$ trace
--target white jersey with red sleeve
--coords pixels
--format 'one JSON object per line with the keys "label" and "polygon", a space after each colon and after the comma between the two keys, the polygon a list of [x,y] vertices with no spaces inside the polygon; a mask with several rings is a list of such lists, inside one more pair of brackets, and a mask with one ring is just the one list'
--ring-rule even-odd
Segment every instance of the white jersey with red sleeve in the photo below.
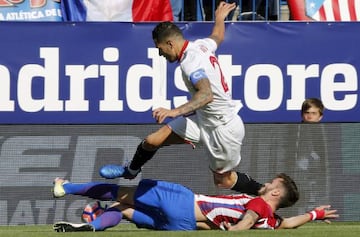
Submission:
{"label": "white jersey with red sleeve", "polygon": [[236,114],[234,102],[232,100],[231,92],[222,72],[218,61],[215,55],[215,51],[217,48],[216,42],[210,38],[204,38],[191,42],[187,41],[184,46],[183,52],[179,61],[181,66],[183,79],[191,95],[193,95],[196,91],[194,86],[198,80],[205,78],[209,79],[213,95],[213,101],[205,106],[196,111],[200,124],[207,126],[216,127],[221,124],[224,124],[231,120]]}
{"label": "white jersey with red sleeve", "polygon": [[261,229],[274,229],[278,227],[281,223],[282,219],[271,211],[271,209],[262,198],[258,197],[254,197],[249,195],[243,194],[236,195],[225,195],[215,196],[199,195],[195,195],[195,199],[201,211],[207,218],[210,221],[221,229],[225,230],[223,224],[224,222],[232,224],[235,224],[242,220],[243,217],[247,210],[252,210],[258,214],[259,218],[252,228]]}
{"label": "white jersey with red sleeve", "polygon": [[230,90],[222,72],[218,61],[214,53],[217,48],[216,42],[210,38],[204,38],[193,42],[185,41],[179,57],[180,65],[184,82],[192,96],[197,92],[195,86],[201,79],[208,79],[209,81],[213,96],[213,100],[195,111],[195,115],[183,117],[178,117],[167,124],[174,132],[186,141],[193,143],[201,143],[206,147],[207,155],[209,159],[209,167],[213,172],[222,173],[232,170],[237,167],[241,160],[241,154],[240,156],[242,142],[245,132],[243,122],[235,109],[235,103],[233,102]]}

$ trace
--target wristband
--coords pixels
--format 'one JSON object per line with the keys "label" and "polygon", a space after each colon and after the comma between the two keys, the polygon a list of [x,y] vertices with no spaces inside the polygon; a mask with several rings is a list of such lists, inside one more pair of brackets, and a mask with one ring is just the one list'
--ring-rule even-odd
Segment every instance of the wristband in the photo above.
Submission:
{"label": "wristband", "polygon": [[319,220],[324,219],[325,215],[325,210],[323,209],[319,210],[315,209],[313,211],[309,212],[310,216],[310,219],[313,220]]}
{"label": "wristband", "polygon": [[309,212],[310,216],[310,220],[313,220],[311,221],[316,220],[316,216],[317,218],[316,213],[313,209],[313,211]]}

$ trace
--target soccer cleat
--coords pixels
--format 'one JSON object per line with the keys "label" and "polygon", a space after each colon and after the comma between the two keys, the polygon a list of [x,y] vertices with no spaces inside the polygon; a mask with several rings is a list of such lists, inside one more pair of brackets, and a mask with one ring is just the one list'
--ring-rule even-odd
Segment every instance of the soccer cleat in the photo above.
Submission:
{"label": "soccer cleat", "polygon": [[53,197],[58,198],[65,196],[66,192],[65,194],[65,191],[63,187],[63,184],[70,182],[61,178],[57,177],[56,179],[55,177],[54,183],[53,181],[54,185],[54,186],[52,190],[53,193]]}
{"label": "soccer cleat", "polygon": [[91,225],[87,223],[77,224],[66,222],[61,221],[54,224],[53,227],[54,231],[59,232],[71,232],[88,231],[95,232],[95,228]]}
{"label": "soccer cleat", "polygon": [[137,175],[137,174],[141,172],[141,169],[136,172],[135,174],[131,174],[126,166],[114,165],[106,165],[101,168],[100,168],[99,172],[101,176],[107,179],[113,179],[121,177],[127,179],[134,179]]}

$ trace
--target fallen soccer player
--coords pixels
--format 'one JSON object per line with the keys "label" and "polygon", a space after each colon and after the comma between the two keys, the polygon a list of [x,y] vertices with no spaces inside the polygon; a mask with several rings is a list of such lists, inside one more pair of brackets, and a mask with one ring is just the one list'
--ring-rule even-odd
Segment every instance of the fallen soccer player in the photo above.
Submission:
{"label": "fallen soccer player", "polygon": [[131,221],[140,228],[175,231],[180,230],[219,229],[231,231],[254,229],[272,229],[295,228],[313,220],[327,220],[339,217],[337,211],[330,209],[329,205],[320,206],[309,212],[289,218],[283,218],[275,213],[278,209],[292,206],[299,198],[298,190],[294,181],[285,174],[281,173],[268,183],[264,184],[257,197],[245,194],[223,195],[215,196],[196,194],[189,189],[179,184],[164,181],[145,179],[140,181],[138,186],[123,186],[114,184],[94,182],[86,183],[72,183],[64,179],[56,178],[54,182],[53,196],[58,198],[68,195],[80,195],[103,201],[116,201],[111,207],[106,209],[104,213],[91,222],[87,223],[56,222],[53,227],[56,232],[91,231],[101,231],[119,224],[123,218]]}

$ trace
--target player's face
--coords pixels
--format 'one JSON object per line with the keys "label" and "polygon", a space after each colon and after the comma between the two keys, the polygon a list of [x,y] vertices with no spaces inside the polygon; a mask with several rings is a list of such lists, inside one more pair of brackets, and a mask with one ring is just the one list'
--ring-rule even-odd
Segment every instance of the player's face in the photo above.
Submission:
{"label": "player's face", "polygon": [[167,61],[172,62],[173,62],[177,61],[177,56],[172,45],[171,41],[163,42],[156,42],[155,40],[155,45],[159,50],[159,55],[165,57]]}
{"label": "player's face", "polygon": [[322,115],[320,113],[319,109],[315,107],[310,107],[309,109],[302,114],[302,118],[303,122],[308,123],[318,123],[322,119]]}
{"label": "player's face", "polygon": [[259,190],[259,195],[263,195],[277,188],[281,187],[282,179],[280,178],[274,178],[271,182],[265,183],[263,187]]}

